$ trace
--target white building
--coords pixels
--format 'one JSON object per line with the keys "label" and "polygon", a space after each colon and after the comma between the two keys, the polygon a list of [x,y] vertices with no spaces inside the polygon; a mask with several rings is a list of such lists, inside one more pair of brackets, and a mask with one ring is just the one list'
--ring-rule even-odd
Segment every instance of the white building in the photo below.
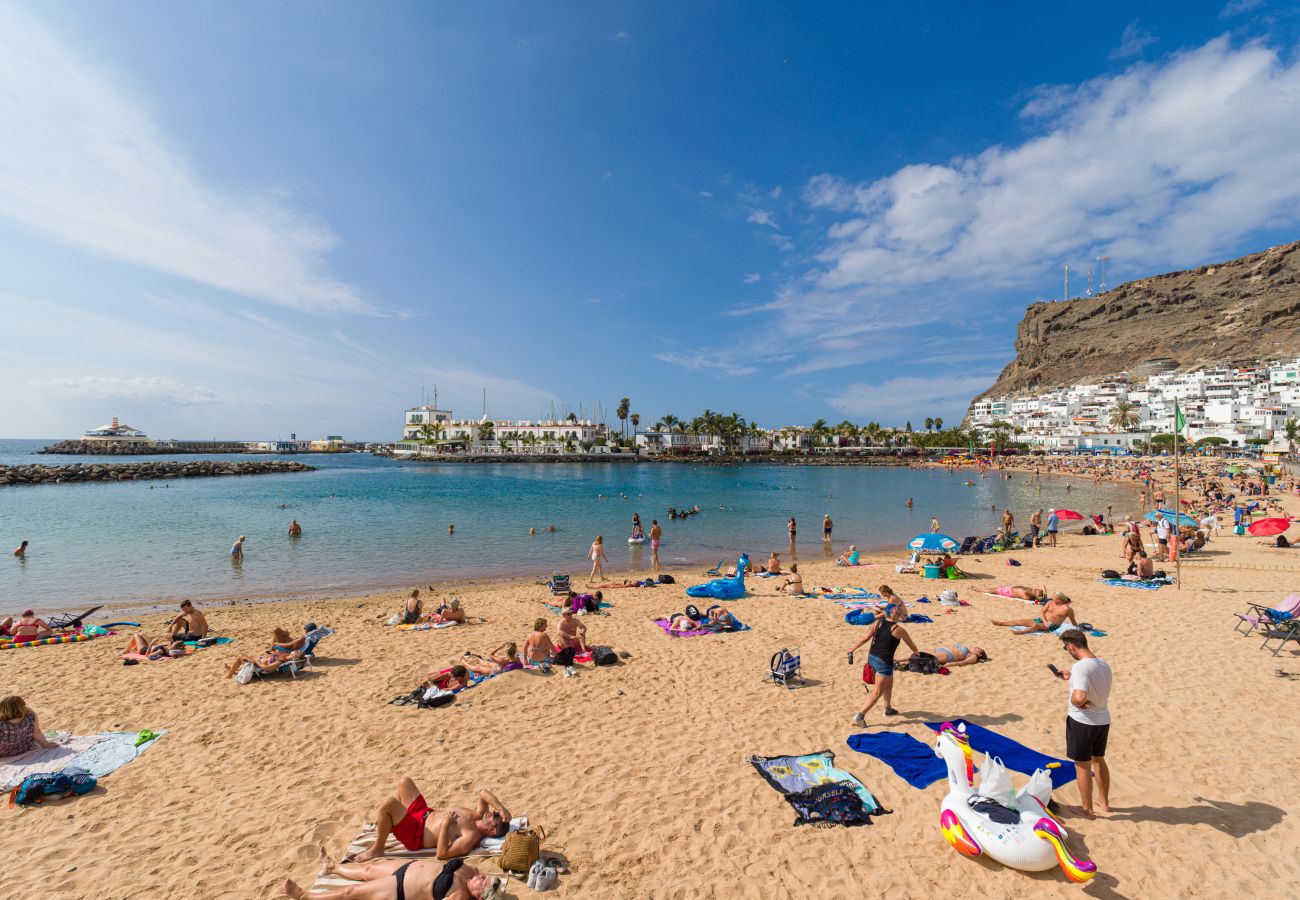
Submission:
{"label": "white building", "polygon": [[434,456],[447,453],[556,455],[566,453],[609,453],[608,436],[604,425],[572,416],[563,420],[491,420],[485,416],[478,420],[455,420],[452,411],[431,406],[418,406],[405,411],[403,439],[394,445],[394,454],[408,456]]}

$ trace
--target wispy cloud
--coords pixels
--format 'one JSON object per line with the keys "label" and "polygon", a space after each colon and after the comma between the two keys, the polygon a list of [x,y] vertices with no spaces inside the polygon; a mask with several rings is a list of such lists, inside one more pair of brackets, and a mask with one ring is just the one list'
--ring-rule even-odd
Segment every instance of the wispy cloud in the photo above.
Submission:
{"label": "wispy cloud", "polygon": [[0,160],[0,215],[43,237],[86,251],[289,308],[317,313],[370,312],[373,308],[354,287],[329,275],[326,258],[337,240],[325,224],[297,210],[275,193],[231,190],[197,172],[148,109],[147,103],[129,90],[119,76],[14,3],[0,5],[0,130],[5,135]]}
{"label": "wispy cloud", "polygon": [[203,386],[186,384],[164,377],[128,377],[86,375],[73,377],[54,377],[29,381],[32,388],[39,391],[76,396],[83,399],[127,401],[163,401],[174,404],[185,405],[215,402],[218,398],[217,393]]}
{"label": "wispy cloud", "polygon": [[1230,18],[1256,9],[1264,5],[1264,0],[1230,0],[1219,13],[1219,17],[1223,19]]}
{"label": "wispy cloud", "polygon": [[748,376],[758,373],[759,368],[749,364],[738,362],[719,356],[717,351],[701,349],[689,353],[669,351],[656,354],[656,358],[663,362],[680,367],[693,372],[712,372],[722,376],[731,378]]}
{"label": "wispy cloud", "polygon": [[753,284],[761,281],[762,277],[760,273],[746,273],[742,280],[744,284]]}
{"label": "wispy cloud", "polygon": [[1120,44],[1111,51],[1108,57],[1112,60],[1123,60],[1132,59],[1140,56],[1145,49],[1156,41],[1156,37],[1141,26],[1139,20],[1132,20],[1125,28],[1121,36]]}
{"label": "wispy cloud", "polygon": [[937,414],[955,426],[963,416],[971,397],[988,387],[997,373],[974,373],[970,374],[929,376],[904,376],[892,378],[876,384],[862,383],[849,384],[827,396],[827,404],[847,416],[878,418],[888,425],[923,411],[927,415]]}
{"label": "wispy cloud", "polygon": [[778,225],[772,212],[764,209],[755,209],[750,211],[747,217],[747,222],[765,226],[777,229]]}
{"label": "wispy cloud", "polygon": [[610,35],[610,39],[618,43],[623,43],[631,39],[631,33],[626,29],[622,29]]}

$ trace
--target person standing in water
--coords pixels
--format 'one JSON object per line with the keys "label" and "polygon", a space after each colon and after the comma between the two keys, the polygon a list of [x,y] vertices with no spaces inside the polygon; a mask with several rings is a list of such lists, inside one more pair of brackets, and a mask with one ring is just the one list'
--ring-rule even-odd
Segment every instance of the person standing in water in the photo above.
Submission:
{"label": "person standing in water", "polygon": [[661,567],[661,565],[658,552],[661,540],[662,530],[657,521],[652,519],[652,526],[649,534],[652,552],[652,566],[657,572]]}
{"label": "person standing in water", "polygon": [[233,561],[238,562],[242,562],[244,555],[244,545],[246,541],[246,536],[240,536],[230,550],[230,555]]}
{"label": "person standing in water", "polygon": [[930,520],[931,530],[932,533],[938,533],[940,529],[940,524],[936,517],[932,515]]}
{"label": "person standing in water", "polygon": [[827,542],[832,540],[833,523],[829,513],[824,515],[822,526],[823,528],[823,540]]}
{"label": "person standing in water", "polygon": [[909,509],[913,508],[913,499],[909,497],[907,501],[906,505]]}
{"label": "person standing in water", "polygon": [[793,516],[788,520],[787,527],[790,543],[793,544],[796,539],[796,535],[797,527],[795,518]]}
{"label": "person standing in water", "polygon": [[292,520],[288,530],[288,535],[291,537],[300,537],[302,533],[302,528],[295,518],[294,520]]}
{"label": "person standing in water", "polygon": [[26,550],[29,544],[29,540],[22,540],[20,546],[13,551],[13,556],[19,558],[25,558]]}
{"label": "person standing in water", "polygon": [[593,582],[598,573],[603,580],[606,576],[603,567],[603,563],[608,561],[603,545],[603,535],[597,535],[589,550],[588,556],[592,563],[592,568],[589,578],[589,584]]}

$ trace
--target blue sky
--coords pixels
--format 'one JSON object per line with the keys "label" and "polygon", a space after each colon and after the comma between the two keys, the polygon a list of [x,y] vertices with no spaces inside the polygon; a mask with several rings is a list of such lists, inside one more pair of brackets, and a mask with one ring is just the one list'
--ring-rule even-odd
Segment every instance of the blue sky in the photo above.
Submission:
{"label": "blue sky", "polygon": [[1080,292],[1093,257],[1110,255],[1110,283],[1237,255],[1296,238],[1300,211],[1300,20],[1293,6],[1247,0],[1208,4],[1091,4],[1085,15],[1036,3],[918,9],[900,4],[633,3],[9,3],[0,0],[0,370],[7,393],[0,437],[67,436],[117,415],[156,436],[253,438],[340,433],[359,439],[395,438],[403,409],[436,383],[444,406],[477,416],[483,387],[493,417],[530,417],[629,398],[644,418],[733,409],[765,426],[828,420],[955,420],[1011,357],[1015,326],[1029,301],[1061,295],[1061,265],[1070,264]]}

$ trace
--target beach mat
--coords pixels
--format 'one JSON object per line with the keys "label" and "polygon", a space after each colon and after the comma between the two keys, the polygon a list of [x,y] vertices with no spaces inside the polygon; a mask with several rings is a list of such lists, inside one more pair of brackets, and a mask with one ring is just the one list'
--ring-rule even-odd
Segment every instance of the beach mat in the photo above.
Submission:
{"label": "beach mat", "polygon": [[1150,590],[1156,590],[1172,582],[1155,580],[1151,581],[1116,579],[1098,579],[1101,583],[1114,586]]}
{"label": "beach mat", "polygon": [[0,650],[21,649],[26,648],[57,645],[90,641],[97,636],[82,632],[75,634],[64,634],[35,640],[18,642],[10,641],[0,641]]}
{"label": "beach mat", "polygon": [[[558,605],[544,604],[548,610],[554,613],[561,614],[564,608]],[[607,609],[612,608],[613,604],[607,601],[601,601],[598,606],[598,609]]]}
{"label": "beach mat", "polygon": [[799,756],[750,757],[749,761],[763,778],[788,801],[797,814],[796,825],[826,823],[811,806],[830,798],[835,799],[835,793],[851,793],[861,804],[862,820],[842,824],[870,824],[870,816],[887,812],[858,778],[834,765],[834,753],[828,750]]}
{"label": "beach mat", "polygon": [[[419,859],[436,857],[436,847],[412,851],[407,849],[394,837],[390,834],[380,858],[393,859]],[[346,862],[372,845],[377,831],[374,823],[366,823],[361,832],[346,847],[341,859]],[[499,855],[504,845],[505,837],[485,837],[467,857],[485,857]],[[336,877],[316,880],[315,888],[340,887],[357,883]],[[510,824],[511,832],[528,826],[527,814],[513,818]]]}
{"label": "beach mat", "polygon": [[[1054,790],[1076,780],[1075,766],[1072,761],[1048,756],[1026,747],[1020,743],[962,719],[951,719],[951,724],[958,727],[964,725],[971,750],[999,758],[1006,768],[1029,775],[1040,768],[1046,769],[1052,781]],[[940,730],[942,722],[925,723],[927,727],[936,732]],[[1046,768],[1050,763],[1059,763],[1057,768]]]}
{"label": "beach mat", "polygon": [[890,731],[849,735],[847,744],[854,750],[874,757],[885,763],[901,778],[914,788],[924,789],[936,781],[947,778],[947,764],[936,755],[933,747],[926,744],[909,734]]}
{"label": "beach mat", "polygon": [[[57,772],[66,767],[73,766],[85,769],[97,778],[102,778],[131,761],[156,741],[156,737],[136,748],[135,743],[139,736],[139,732],[107,732],[102,734],[71,737],[63,744],[51,749],[39,748],[17,756],[0,759],[0,790],[9,790],[30,775]],[[157,732],[158,737],[166,732]]]}
{"label": "beach mat", "polygon": [[729,630],[707,629],[697,629],[681,632],[670,632],[670,621],[658,618],[655,622],[669,637],[685,637],[733,633],[750,630],[750,627],[735,619],[736,626]]}

